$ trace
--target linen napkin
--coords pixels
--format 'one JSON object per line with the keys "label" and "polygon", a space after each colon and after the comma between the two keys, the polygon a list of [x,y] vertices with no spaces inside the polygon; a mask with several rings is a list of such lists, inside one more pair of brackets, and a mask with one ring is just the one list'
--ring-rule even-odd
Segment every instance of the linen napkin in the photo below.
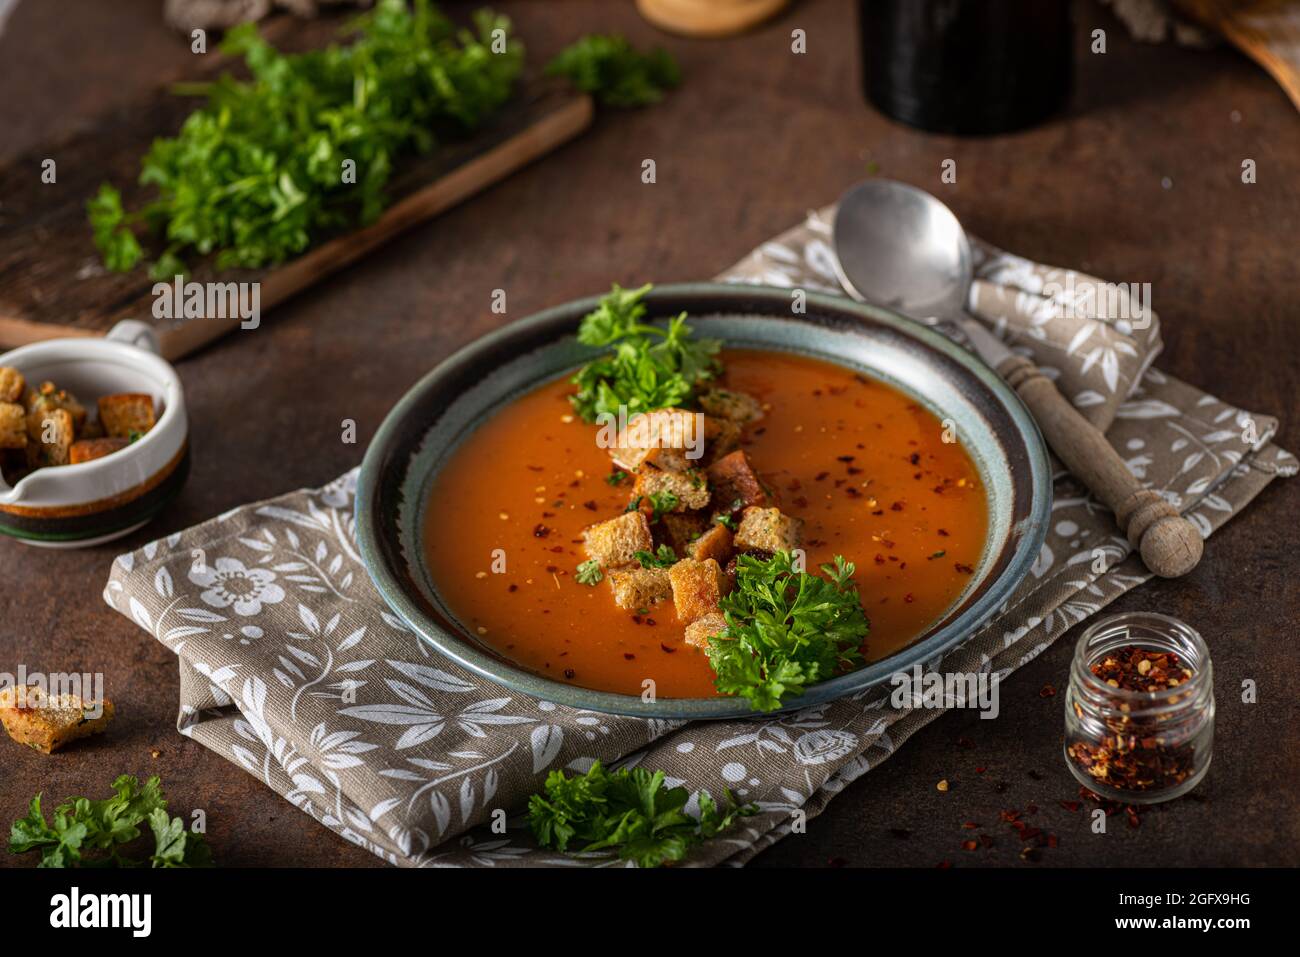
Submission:
{"label": "linen napkin", "polygon": [[[789,832],[797,810],[814,817],[844,786],[884,760],[941,710],[894,710],[881,687],[791,714],[718,722],[688,723],[618,717],[579,710],[509,692],[458,667],[426,646],[384,605],[360,562],[354,538],[355,470],[326,485],[242,507],[115,559],[104,600],[178,655],[181,678],[178,729],[238,765],[328,828],[394,864],[405,866],[607,866],[618,861],[604,854],[565,856],[536,847],[521,813],[550,770],[584,771],[594,762],[640,764],[667,772],[669,783],[757,804],[760,812],[694,852],[688,863],[739,865]],[[1064,393],[1107,432],[1132,469],[1210,535],[1276,477],[1296,473],[1297,459],[1271,443],[1275,420],[1241,410],[1149,367],[1161,341],[1155,316],[1134,325],[1108,314],[1081,319],[1051,304],[1091,278],[1045,267],[981,244],[970,309],[1056,375]],[[988,626],[927,666],[945,672],[988,672],[1004,679],[1076,623],[1150,577],[1106,511],[1058,468],[1050,531],[1031,573]],[[722,279],[836,290],[826,210],[753,252]],[[1096,548],[1108,557],[1100,573]]]}

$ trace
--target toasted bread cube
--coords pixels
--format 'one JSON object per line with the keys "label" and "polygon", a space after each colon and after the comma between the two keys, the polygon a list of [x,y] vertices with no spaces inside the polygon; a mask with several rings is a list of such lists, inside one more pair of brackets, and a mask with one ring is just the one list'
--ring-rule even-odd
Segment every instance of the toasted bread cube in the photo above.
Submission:
{"label": "toasted bread cube", "polygon": [[803,520],[785,515],[777,508],[747,507],[744,511],[733,540],[736,550],[742,552],[751,551],[773,553],[780,551],[791,551],[800,544]]}
{"label": "toasted bread cube", "polygon": [[98,439],[80,439],[73,443],[69,451],[70,464],[77,464],[90,461],[107,456],[127,447],[131,444],[128,440],[117,438],[102,438]]}
{"label": "toasted bread cube", "polygon": [[613,592],[615,603],[622,609],[639,609],[648,608],[655,602],[669,598],[673,595],[668,569],[659,567],[645,568],[638,566],[626,566],[621,568],[611,569],[607,575]]}
{"label": "toasted bread cube", "polygon": [[705,418],[706,464],[710,464],[731,453],[739,447],[742,430],[740,425],[730,420],[710,416]]}
{"label": "toasted bread cube", "polygon": [[28,438],[25,412],[22,405],[11,402],[0,402],[0,449],[25,449],[28,443]]}
{"label": "toasted bread cube", "polygon": [[722,635],[725,631],[727,624],[725,617],[720,613],[713,612],[704,616],[686,625],[684,639],[686,644],[701,650],[706,650],[709,644],[709,639],[716,635]]}
{"label": "toasted bread cube", "polygon": [[701,463],[705,451],[707,434],[703,425],[704,415],[682,409],[668,408],[635,415],[617,435],[609,453],[616,465],[630,471],[636,472],[651,450],[658,448],[681,450],[692,463]]}
{"label": "toasted bread cube", "polygon": [[606,569],[634,563],[636,551],[650,551],[653,545],[648,521],[645,515],[638,511],[630,511],[610,520],[588,527],[584,534],[586,551],[590,558],[596,560]]}
{"label": "toasted bread cube", "polygon": [[697,561],[714,560],[720,565],[725,565],[730,557],[733,549],[733,535],[724,525],[715,522],[700,536],[691,542],[686,552],[687,556]]}
{"label": "toasted bread cube", "polygon": [[760,402],[748,394],[717,388],[701,394],[698,399],[701,409],[707,414],[714,417],[728,420],[742,426],[763,418],[763,411]]}
{"label": "toasted bread cube", "polygon": [[693,541],[706,531],[708,524],[708,519],[702,512],[671,512],[662,516],[658,533],[663,542],[671,546],[679,556],[686,555]]}
{"label": "toasted bread cube", "polygon": [[[87,412],[84,406],[67,390],[57,388],[54,383],[47,381],[40,384],[37,390],[28,389],[25,394],[24,402],[29,418],[35,413],[60,409],[68,411],[72,417],[74,430],[79,430],[86,420]],[[31,433],[29,428],[29,438],[36,438]]]}
{"label": "toasted bread cube", "polygon": [[727,588],[728,584],[717,561],[710,559],[699,561],[687,558],[679,561],[669,568],[673,599],[678,619],[682,622],[688,623],[718,610],[719,601]]}
{"label": "toasted bread cube", "polygon": [[709,467],[707,475],[713,491],[712,500],[716,513],[734,514],[750,506],[764,507],[771,504],[771,497],[761,482],[743,450],[736,450],[716,461]]}
{"label": "toasted bread cube", "polygon": [[140,393],[120,393],[102,397],[98,401],[99,416],[106,434],[110,437],[131,439],[147,433],[155,424],[154,401],[151,395]]}
{"label": "toasted bread cube", "polygon": [[106,438],[105,432],[102,424],[98,418],[88,419],[77,431],[78,440],[85,440]]}
{"label": "toasted bread cube", "polygon": [[676,512],[699,509],[709,505],[710,495],[704,472],[691,469],[684,472],[663,471],[645,465],[638,473],[633,493],[641,497],[645,506],[652,496],[670,493],[676,498],[676,505],[665,511]]}
{"label": "toasted bread cube", "polygon": [[701,459],[692,460],[687,457],[687,450],[681,449],[660,447],[647,450],[638,470],[649,468],[654,468],[664,471],[673,471],[682,472],[701,465]]}
{"label": "toasted bread cube", "polygon": [[49,754],[74,740],[104,731],[114,714],[113,703],[106,698],[101,702],[87,702],[75,694],[50,695],[38,686],[9,686],[0,691],[0,722],[13,740],[43,753]]}
{"label": "toasted bread cube", "polygon": [[25,380],[20,371],[15,368],[6,366],[0,366],[0,403],[20,403],[26,387]]}
{"label": "toasted bread cube", "polygon": [[27,420],[29,464],[33,467],[58,466],[69,464],[69,449],[75,440],[75,427],[72,413],[64,408],[38,409],[28,414]]}

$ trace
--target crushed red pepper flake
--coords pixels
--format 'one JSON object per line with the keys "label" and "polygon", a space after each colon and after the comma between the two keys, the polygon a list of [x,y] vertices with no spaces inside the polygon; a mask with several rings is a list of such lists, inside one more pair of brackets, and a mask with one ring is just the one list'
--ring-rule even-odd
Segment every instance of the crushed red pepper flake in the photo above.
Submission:
{"label": "crushed red pepper flake", "polygon": [[1039,694],[1040,698],[1049,698],[1056,695],[1056,689],[1051,683],[1046,684],[1040,689]]}

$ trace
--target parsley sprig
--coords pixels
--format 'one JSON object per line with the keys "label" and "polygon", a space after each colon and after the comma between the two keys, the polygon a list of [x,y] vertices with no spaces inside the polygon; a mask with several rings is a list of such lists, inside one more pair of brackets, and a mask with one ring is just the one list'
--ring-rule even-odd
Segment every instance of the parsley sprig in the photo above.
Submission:
{"label": "parsley sprig", "polygon": [[690,405],[698,385],[716,376],[721,369],[716,357],[721,343],[714,339],[694,339],[684,313],[670,319],[665,326],[641,322],[647,310],[643,300],[651,285],[628,291],[615,284],[611,292],[601,299],[596,309],[583,318],[577,339],[586,346],[609,347],[609,351],[583,367],[572,380],[580,389],[570,400],[581,418],[593,423],[600,414],[618,415],[620,406],[626,406],[628,417],[658,409]]}
{"label": "parsley sprig", "polygon": [[578,89],[594,94],[603,105],[620,108],[638,107],[660,102],[665,91],[679,85],[681,78],[680,70],[672,56],[662,49],[640,54],[621,34],[586,36],[567,47],[547,65],[546,74],[567,77]]}
{"label": "parsley sprig", "polygon": [[728,791],[721,808],[705,791],[698,792],[699,820],[684,811],[691,794],[683,787],[666,788],[664,772],[636,768],[607,771],[597,760],[586,774],[568,777],[561,771],[552,771],[546,781],[544,791],[529,798],[529,820],[534,835],[542,846],[566,853],[572,843],[581,843],[581,852],[615,849],[622,860],[635,862],[639,867],[653,867],[683,859],[691,847],[731,827],[738,818],[757,812],[753,805],[737,806]]}
{"label": "parsley sprig", "polygon": [[634,553],[634,557],[640,564],[645,569],[670,567],[678,561],[678,557],[673,548],[666,543],[660,545],[656,551],[639,550]]}
{"label": "parsley sprig", "polygon": [[735,588],[719,603],[728,624],[724,632],[711,638],[707,652],[716,677],[715,685],[720,693],[745,697],[756,710],[770,711],[779,707],[784,699],[802,694],[807,688],[862,660],[860,647],[870,628],[852,579],[855,567],[840,556],[820,567],[825,577],[794,570],[790,552],[779,552],[767,560],[743,554],[738,557]]}
{"label": "parsley sprig", "polygon": [[[479,10],[472,29],[457,29],[427,0],[380,0],[374,10],[353,20],[354,43],[298,54],[283,54],[271,47],[250,23],[231,29],[222,45],[223,52],[243,57],[252,78],[240,81],[227,73],[213,83],[185,84],[176,91],[207,97],[174,137],[156,140],[143,162],[139,182],[156,188],[158,197],[136,211],[124,210],[118,190],[107,183],[86,206],[96,243],[109,269],[128,272],[145,256],[135,230],[142,225],[158,234],[164,247],[150,270],[155,279],[166,279],[185,271],[184,257],[216,253],[216,268],[256,268],[279,263],[304,251],[324,233],[375,220],[387,204],[386,185],[404,155],[432,150],[439,138],[474,130],[506,101],[523,66],[523,48],[510,34],[507,18]],[[345,182],[344,161],[355,162],[355,182]],[[504,46],[492,36],[500,28]]]}
{"label": "parsley sprig", "polygon": [[[42,811],[40,793],[32,799],[27,817],[14,821],[11,827],[9,851],[18,855],[39,848],[42,868],[139,866],[166,867],[190,867],[211,866],[210,849],[202,835],[189,831],[181,817],[170,817],[158,777],[149,777],[142,786],[134,776],[122,775],[113,782],[114,795],[106,799],[70,798],[56,808],[52,823],[47,821]],[[146,859],[128,858],[122,854],[122,847],[140,837],[146,823],[154,839],[154,852]]]}

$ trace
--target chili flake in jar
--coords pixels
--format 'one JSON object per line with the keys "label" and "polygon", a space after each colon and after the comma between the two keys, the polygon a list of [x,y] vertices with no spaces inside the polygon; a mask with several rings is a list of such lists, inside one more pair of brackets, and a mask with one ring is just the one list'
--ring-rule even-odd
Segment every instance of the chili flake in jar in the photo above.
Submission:
{"label": "chili flake in jar", "polygon": [[1209,768],[1213,738],[1214,708],[1211,662],[1203,638],[1182,621],[1152,613],[1133,613],[1109,617],[1087,629],[1076,647],[1065,702],[1066,720],[1065,753],[1070,770],[1079,781],[1103,797],[1127,803],[1155,803],[1178,797],[1196,786]]}

